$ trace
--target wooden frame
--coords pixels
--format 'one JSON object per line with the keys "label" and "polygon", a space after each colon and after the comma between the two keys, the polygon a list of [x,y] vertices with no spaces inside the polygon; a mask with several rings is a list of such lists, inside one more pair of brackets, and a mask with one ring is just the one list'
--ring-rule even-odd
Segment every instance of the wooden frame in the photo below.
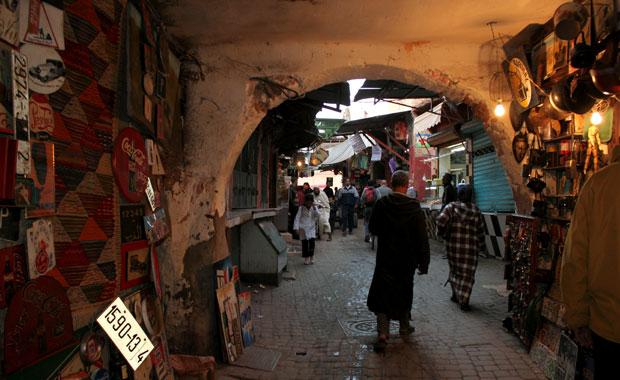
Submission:
{"label": "wooden frame", "polygon": [[[120,288],[123,290],[139,285],[148,281],[150,277],[149,248],[146,240],[121,244],[121,277]],[[132,258],[136,259],[132,262],[131,263]]]}

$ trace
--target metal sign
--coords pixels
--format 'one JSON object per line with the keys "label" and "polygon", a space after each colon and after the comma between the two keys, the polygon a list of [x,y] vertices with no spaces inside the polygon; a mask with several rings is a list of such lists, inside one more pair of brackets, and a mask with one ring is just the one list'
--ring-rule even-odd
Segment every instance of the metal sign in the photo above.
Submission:
{"label": "metal sign", "polygon": [[4,335],[4,346],[6,373],[11,373],[36,361],[70,344],[74,338],[70,304],[62,285],[51,277],[43,276],[25,284],[12,299],[7,312]]}
{"label": "metal sign", "polygon": [[144,140],[140,134],[132,128],[128,127],[121,132],[118,137],[114,148],[113,161],[114,174],[120,191],[127,200],[132,203],[138,203],[142,197],[147,184],[148,176],[148,164],[147,155]]}
{"label": "metal sign", "polygon": [[124,304],[119,296],[96,320],[134,370],[137,370],[148,356],[154,347],[147,335],[142,329],[134,317]]}
{"label": "metal sign", "polygon": [[28,60],[25,55],[17,51],[12,51],[12,77],[13,99],[13,112],[15,128],[15,137],[19,140],[29,141],[29,93],[28,70]]}

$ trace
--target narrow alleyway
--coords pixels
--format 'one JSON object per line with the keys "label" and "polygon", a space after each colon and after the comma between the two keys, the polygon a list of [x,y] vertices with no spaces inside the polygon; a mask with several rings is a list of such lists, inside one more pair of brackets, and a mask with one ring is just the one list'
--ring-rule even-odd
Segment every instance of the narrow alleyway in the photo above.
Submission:
{"label": "narrow alleyway", "polygon": [[499,296],[496,290],[483,287],[504,284],[503,263],[494,259],[481,259],[471,302],[472,312],[464,313],[450,299],[449,287],[442,286],[447,278],[448,264],[441,257],[444,252],[442,245],[431,240],[431,264],[428,276],[415,276],[413,322],[417,331],[406,341],[398,337],[398,324],[393,324],[386,354],[376,354],[371,347],[376,335],[374,315],[367,310],[366,297],[374,269],[375,253],[363,239],[363,226],[361,221],[353,236],[343,237],[340,232],[336,233],[333,241],[317,240],[316,264],[304,266],[299,247],[289,254],[287,276],[294,276],[295,280],[284,280],[279,287],[259,288],[258,284],[251,284],[252,296],[253,318],[258,346],[278,351],[282,354],[274,373],[233,366],[224,366],[218,369],[219,378],[246,379],[510,379],[544,379],[517,338],[502,329],[501,322],[506,315],[507,297]]}

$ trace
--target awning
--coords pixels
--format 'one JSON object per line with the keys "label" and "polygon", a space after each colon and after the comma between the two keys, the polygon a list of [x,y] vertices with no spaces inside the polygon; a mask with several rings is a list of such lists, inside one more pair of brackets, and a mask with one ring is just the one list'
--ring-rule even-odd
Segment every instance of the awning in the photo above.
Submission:
{"label": "awning", "polygon": [[[347,140],[341,143],[331,147],[324,147],[330,153],[326,160],[322,162],[320,166],[322,167],[335,164],[346,160],[356,154],[349,138]],[[363,135],[359,135],[365,147],[370,147],[373,145],[371,141]]]}
{"label": "awning", "polygon": [[454,127],[450,127],[434,134],[430,136],[427,140],[429,146],[436,147],[440,147],[459,142],[463,140],[458,134]]}
{"label": "awning", "polygon": [[425,89],[419,86],[407,84],[391,80],[366,80],[357,93],[354,100],[358,101],[362,99],[373,98],[378,100],[387,99],[407,99],[430,98],[438,96],[436,93]]}
{"label": "awning", "polygon": [[336,131],[336,135],[348,135],[356,133],[359,131],[365,131],[369,132],[381,130],[382,131],[387,127],[392,127],[397,121],[403,121],[410,125],[413,121],[413,116],[410,110],[402,112],[389,114],[346,122]]}
{"label": "awning", "polygon": [[444,104],[443,102],[433,107],[432,111],[426,112],[414,118],[414,133],[421,133],[438,124],[441,122],[441,112]]}
{"label": "awning", "polygon": [[348,82],[340,82],[327,85],[315,90],[309,92],[304,95],[304,98],[317,101],[323,103],[327,103],[350,106],[350,91]]}

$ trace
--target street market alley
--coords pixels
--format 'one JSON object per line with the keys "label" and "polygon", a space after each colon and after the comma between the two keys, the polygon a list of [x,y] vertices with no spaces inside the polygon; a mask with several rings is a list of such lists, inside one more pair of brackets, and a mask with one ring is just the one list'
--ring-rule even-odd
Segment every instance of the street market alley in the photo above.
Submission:
{"label": "street market alley", "polygon": [[333,241],[317,240],[314,265],[304,265],[298,240],[289,246],[288,269],[279,287],[261,287],[257,284],[242,284],[243,289],[252,291],[252,317],[255,328],[257,346],[280,352],[281,356],[273,373],[235,366],[224,366],[216,370],[220,379],[512,379],[544,379],[542,373],[531,360],[518,338],[502,329],[502,321],[507,315],[507,297],[498,295],[499,285],[504,284],[503,275],[504,263],[492,258],[480,260],[471,301],[472,312],[464,313],[450,299],[449,286],[444,287],[448,272],[448,262],[441,257],[445,252],[441,243],[431,240],[431,263],[428,275],[415,277],[412,317],[416,331],[407,341],[398,337],[398,324],[393,321],[386,354],[375,354],[372,345],[376,337],[376,324],[374,315],[366,308],[366,299],[375,264],[375,254],[369,243],[363,243],[363,225],[361,221],[353,236],[343,237],[339,231],[335,232]]}

